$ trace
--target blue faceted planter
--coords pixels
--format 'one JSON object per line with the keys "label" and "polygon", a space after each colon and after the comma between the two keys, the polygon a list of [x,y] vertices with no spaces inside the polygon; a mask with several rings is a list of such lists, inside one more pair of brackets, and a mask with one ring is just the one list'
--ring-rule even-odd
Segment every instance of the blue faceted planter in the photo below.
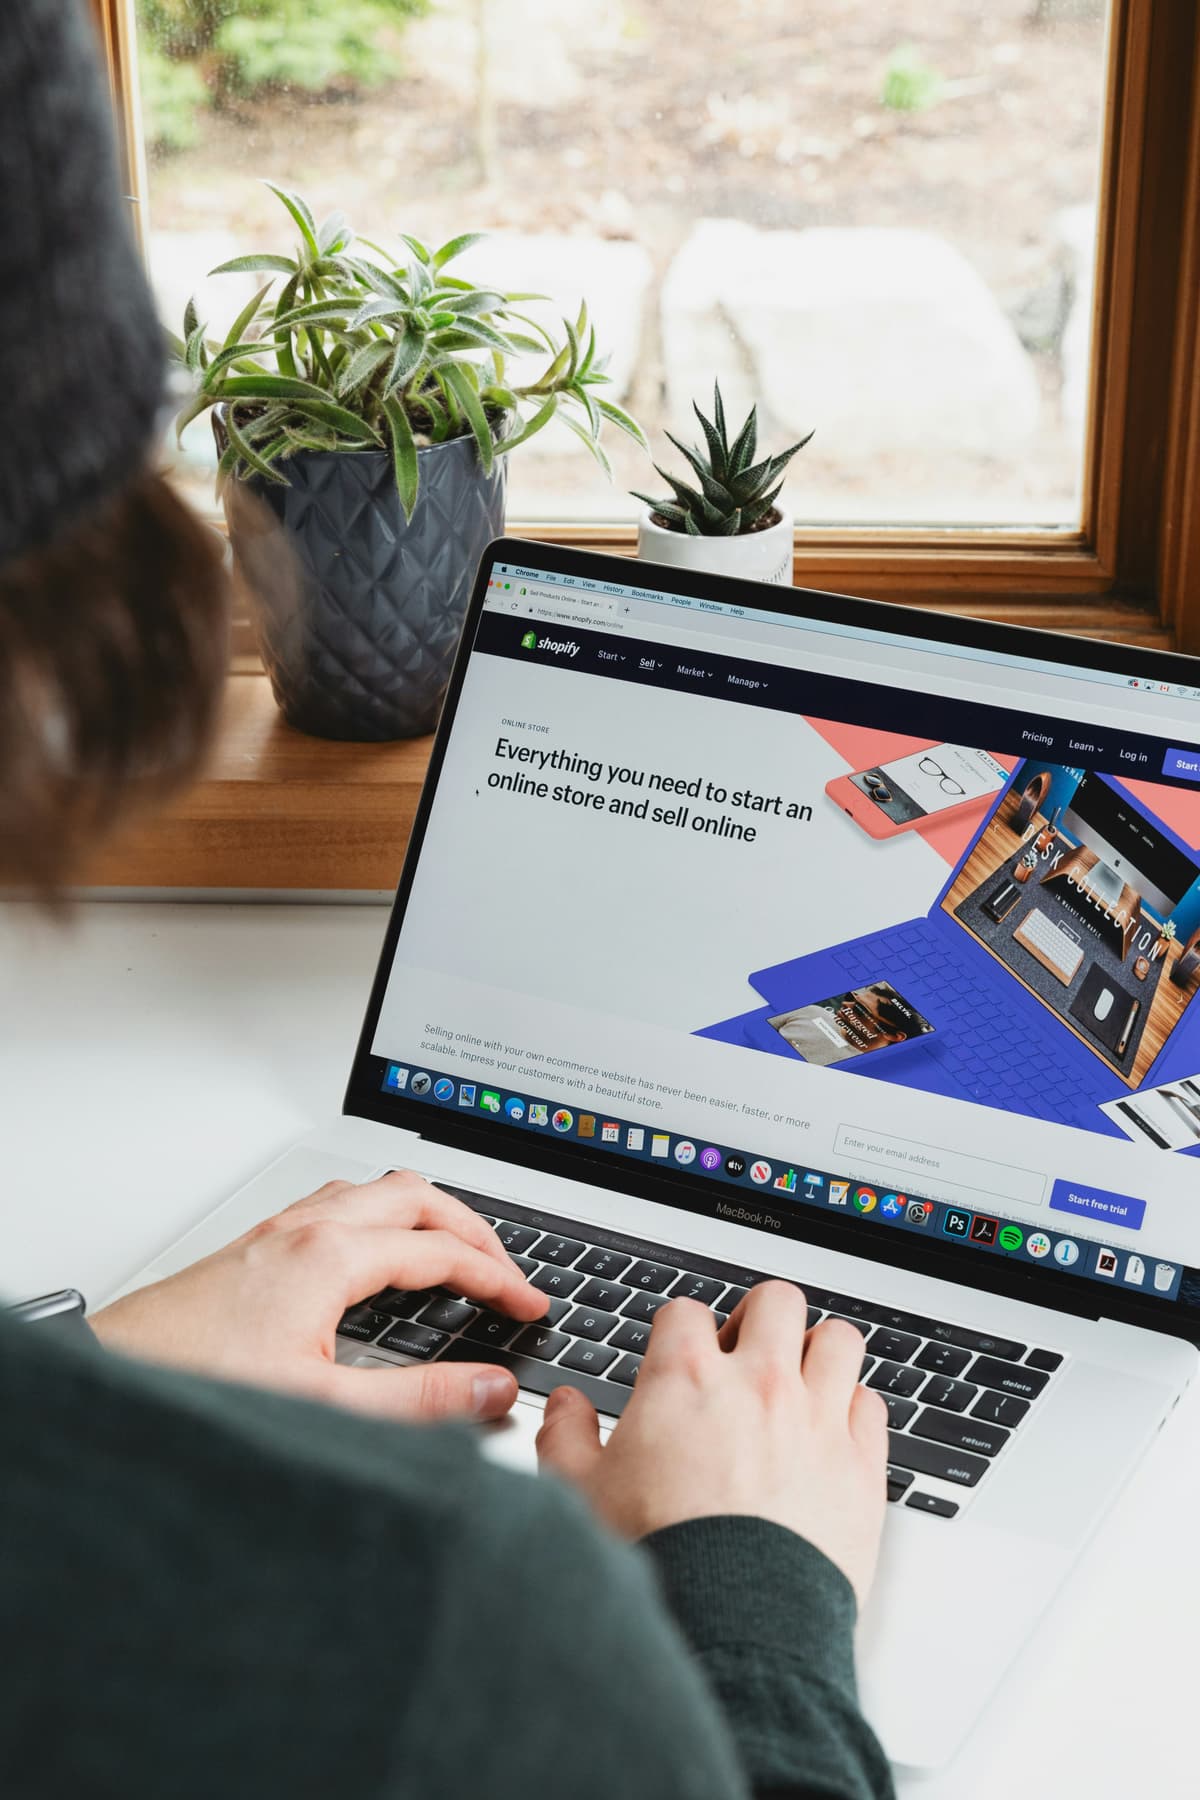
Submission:
{"label": "blue faceted planter", "polygon": [[358,741],[385,741],[427,734],[436,725],[477,564],[487,544],[504,531],[506,458],[497,457],[491,476],[483,473],[473,438],[460,438],[419,451],[420,489],[411,522],[403,516],[390,456],[383,452],[301,452],[280,465],[289,485],[273,484],[256,475],[226,485],[225,507],[236,570],[249,598],[263,660],[279,707],[290,724],[315,736]]}

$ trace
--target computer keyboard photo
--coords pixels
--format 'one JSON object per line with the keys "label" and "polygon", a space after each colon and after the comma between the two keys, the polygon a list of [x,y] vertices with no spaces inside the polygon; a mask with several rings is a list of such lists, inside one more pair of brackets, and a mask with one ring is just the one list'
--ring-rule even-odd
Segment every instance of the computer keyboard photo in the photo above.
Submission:
{"label": "computer keyboard photo", "polygon": [[[486,1196],[438,1183],[486,1219],[533,1286],[549,1296],[549,1311],[537,1324],[524,1324],[443,1290],[383,1290],[345,1312],[338,1333],[371,1348],[422,1360],[490,1361],[513,1370],[521,1387],[544,1396],[566,1381],[584,1391],[602,1414],[619,1415],[636,1381],[656,1311],[674,1298],[689,1297],[711,1308],[722,1322],[752,1286],[772,1276],[588,1227],[586,1234],[572,1223],[505,1203],[500,1215]],[[919,1486],[921,1476],[967,1490],[979,1484],[1064,1360],[1061,1354],[805,1284],[809,1327],[828,1317],[842,1317],[863,1333],[864,1357],[860,1380],[883,1394],[889,1413],[888,1499],[936,1516],[954,1517],[957,1503]]]}

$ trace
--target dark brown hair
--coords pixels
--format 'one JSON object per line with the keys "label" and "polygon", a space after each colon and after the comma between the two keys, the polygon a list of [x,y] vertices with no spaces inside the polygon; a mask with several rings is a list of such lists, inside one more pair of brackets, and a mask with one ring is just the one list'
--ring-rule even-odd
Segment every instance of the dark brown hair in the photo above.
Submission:
{"label": "dark brown hair", "polygon": [[156,803],[197,773],[213,731],[228,652],[228,589],[221,540],[192,513],[159,475],[147,471],[55,543],[27,553],[0,570],[0,880],[51,900],[72,877],[85,871],[87,857],[114,825],[138,807]]}

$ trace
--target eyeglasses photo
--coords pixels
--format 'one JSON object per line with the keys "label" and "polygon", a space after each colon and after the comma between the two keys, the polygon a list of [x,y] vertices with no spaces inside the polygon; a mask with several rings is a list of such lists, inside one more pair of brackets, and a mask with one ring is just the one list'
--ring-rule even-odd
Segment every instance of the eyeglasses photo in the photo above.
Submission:
{"label": "eyeglasses photo", "polygon": [[939,780],[942,791],[952,795],[965,796],[966,789],[947,774],[929,754],[920,758],[918,766],[921,772]]}

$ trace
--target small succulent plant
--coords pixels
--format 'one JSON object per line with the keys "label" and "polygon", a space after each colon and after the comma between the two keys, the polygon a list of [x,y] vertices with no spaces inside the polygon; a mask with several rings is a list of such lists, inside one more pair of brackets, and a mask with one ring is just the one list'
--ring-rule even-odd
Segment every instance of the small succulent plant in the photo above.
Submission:
{"label": "small succulent plant", "polygon": [[[223,441],[217,485],[252,474],[286,484],[288,459],[301,451],[388,450],[405,514],[411,516],[419,490],[418,450],[461,436],[473,435],[484,470],[555,419],[578,435],[608,474],[612,472],[600,437],[604,424],[616,426],[645,447],[644,433],[628,413],[598,393],[609,381],[585,304],[558,336],[519,308],[539,295],[500,292],[451,275],[448,266],[480,236],[467,233],[433,250],[406,234],[401,261],[354,233],[343,215],[334,213],[319,227],[304,200],[269,183],[300,235],[294,256],[263,252],[238,257],[210,272],[268,275],[221,342],[213,341],[189,302],[182,336],[169,341],[192,387],[177,417],[178,432],[209,407],[222,407]],[[545,364],[523,383],[510,376],[508,363],[522,354],[541,356]]]}
{"label": "small succulent plant", "polygon": [[655,464],[656,471],[671,486],[671,497],[659,499],[637,492],[633,495],[650,506],[655,521],[672,530],[695,536],[740,536],[774,524],[775,502],[782,486],[781,478],[792,457],[811,439],[812,433],[777,455],[757,461],[757,410],[754,406],[731,446],[719,384],[715,382],[712,421],[693,403],[706,443],[692,450],[668,432],[668,439],[684,456],[698,480],[699,489],[675,477]]}

